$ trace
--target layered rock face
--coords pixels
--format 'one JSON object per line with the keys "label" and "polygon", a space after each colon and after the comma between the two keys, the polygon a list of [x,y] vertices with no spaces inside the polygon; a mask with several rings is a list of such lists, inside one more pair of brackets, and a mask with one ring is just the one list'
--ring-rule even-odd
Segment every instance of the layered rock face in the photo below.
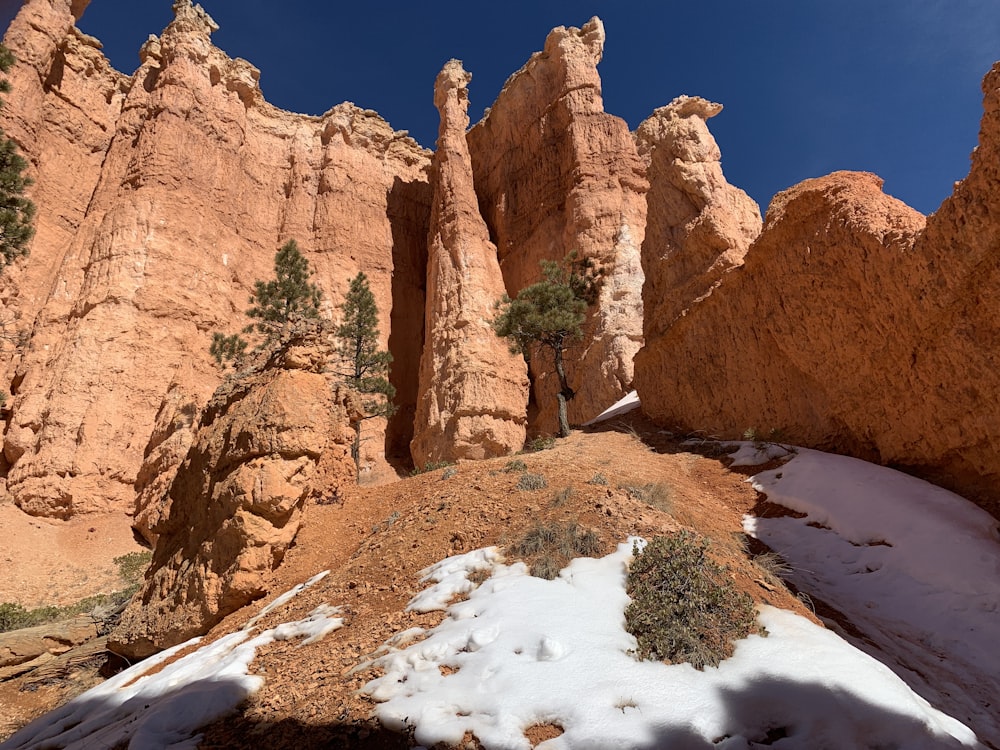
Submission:
{"label": "layered rock face", "polygon": [[984,78],[984,117],[970,173],[926,224],[923,216],[882,192],[880,179],[870,174],[843,172],[804,182],[774,198],[761,235],[746,254],[744,266],[725,275],[713,293],[679,317],[665,321],[647,318],[648,344],[636,361],[636,382],[645,412],[663,423],[733,438],[749,427],[765,438],[775,429],[787,440],[907,468],[967,495],[1000,518],[1000,397],[1000,370],[995,366],[1000,334],[994,302],[1000,290],[1000,71],[999,64]]}
{"label": "layered rock face", "polygon": [[[562,260],[571,250],[594,260],[605,273],[604,288],[587,321],[584,341],[569,353],[568,375],[577,396],[569,403],[570,422],[580,423],[594,416],[631,389],[632,360],[641,343],[641,286],[640,249],[645,229],[647,181],[626,122],[604,112],[600,80],[596,67],[602,58],[605,36],[601,20],[594,18],[580,29],[560,27],[550,33],[542,50],[508,80],[489,113],[467,134],[481,211],[497,249],[509,295],[541,279],[540,260]],[[552,372],[551,358],[542,354],[532,359],[535,429],[555,433],[557,379]]]}
{"label": "layered rock face", "polygon": [[[667,327],[690,306],[712,292],[725,272],[740,265],[747,250],[760,231],[762,222],[759,207],[745,192],[728,184],[722,172],[720,151],[705,121],[721,112],[723,106],[697,97],[682,96],[654,112],[636,131],[638,150],[646,166],[650,184],[646,230],[642,250],[644,276],[643,299],[647,327],[644,331],[645,344],[636,359],[670,357],[672,353],[659,347],[659,338]],[[654,372],[658,366],[652,361],[639,369]]]}
{"label": "layered rock face", "polygon": [[31,162],[40,224],[30,260],[6,282],[17,297],[28,345],[6,365],[13,399],[3,448],[9,495],[27,512],[57,517],[103,509],[131,510],[134,483],[164,394],[173,382],[203,402],[219,380],[206,351],[213,330],[239,330],[253,280],[271,277],[274,251],[287,239],[296,238],[315,270],[331,318],[352,276],[362,269],[369,276],[385,325],[383,340],[396,357],[393,373],[403,417],[365,446],[376,446],[368,464],[381,460],[385,445],[405,450],[410,438],[423,326],[426,239],[429,215],[428,153],[371,112],[344,103],[318,118],[282,112],[265,103],[258,88],[259,73],[247,61],[230,59],[210,43],[214,22],[188,0],[174,2],[175,19],[159,39],[151,37],[141,51],[142,66],[129,78],[112,71],[96,43],[80,35],[72,26],[85,1],[28,0],[5,39],[19,59],[10,106],[0,112],[3,127],[20,143]]}
{"label": "layered rock face", "polygon": [[510,354],[506,343],[495,335],[490,322],[496,313],[494,306],[505,290],[496,250],[478,208],[466,135],[468,124],[468,84],[472,77],[453,59],[441,71],[435,85],[435,103],[442,118],[434,161],[434,193],[428,249],[427,305],[424,352],[421,363],[415,437],[410,448],[417,467],[433,462],[488,458],[518,450],[524,445],[528,391],[527,370],[522,356]]}
{"label": "layered rock face", "polygon": [[109,642],[111,649],[131,659],[143,657],[203,633],[228,614],[266,593],[264,576],[279,565],[299,528],[302,506],[310,496],[325,500],[341,486],[355,481],[355,467],[349,451],[354,437],[348,421],[360,414],[354,398],[332,385],[324,370],[330,349],[316,343],[300,343],[280,349],[261,369],[244,372],[221,386],[201,415],[191,447],[174,477],[156,518],[147,517],[148,531],[157,537],[153,558],[140,593],[131,601]]}

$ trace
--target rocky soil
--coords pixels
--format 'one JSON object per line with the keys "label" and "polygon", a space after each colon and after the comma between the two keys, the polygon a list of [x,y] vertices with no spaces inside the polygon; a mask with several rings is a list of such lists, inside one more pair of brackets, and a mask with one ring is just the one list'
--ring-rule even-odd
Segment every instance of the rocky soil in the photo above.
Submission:
{"label": "rocky soil", "polygon": [[[605,553],[630,534],[653,535],[685,525],[711,537],[715,555],[731,566],[736,584],[759,601],[807,613],[801,602],[748,560],[740,535],[740,515],[760,502],[742,474],[726,470],[721,460],[690,452],[639,417],[600,431],[575,433],[552,449],[520,456],[530,473],[544,475],[548,488],[534,491],[516,489],[521,472],[504,470],[513,457],[458,464],[381,487],[354,487],[338,505],[306,504],[300,530],[281,567],[269,575],[261,601],[231,614],[210,632],[209,640],[240,627],[267,601],[327,568],[333,573],[261,622],[265,626],[299,617],[324,602],[345,607],[347,626],[315,645],[299,648],[292,642],[278,642],[260,652],[251,670],[266,677],[265,687],[232,716],[207,729],[203,748],[258,747],[263,736],[273,748],[335,745],[345,747],[408,747],[408,738],[384,732],[368,718],[372,703],[354,693],[371,675],[346,672],[402,627],[435,625],[441,614],[416,615],[402,610],[419,588],[419,570],[446,556],[488,545],[512,542],[539,521],[572,520],[597,531]],[[30,675],[0,684],[0,704],[6,709],[0,721],[0,738],[50,708],[96,683],[101,659],[40,684],[30,682]],[[657,486],[655,507],[630,495],[627,487]],[[606,477],[607,485],[590,483],[598,473]]]}

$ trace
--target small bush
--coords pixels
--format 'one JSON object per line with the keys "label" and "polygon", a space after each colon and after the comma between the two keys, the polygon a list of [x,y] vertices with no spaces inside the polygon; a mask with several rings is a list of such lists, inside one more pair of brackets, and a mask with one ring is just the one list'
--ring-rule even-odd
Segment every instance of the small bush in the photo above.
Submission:
{"label": "small bush", "polygon": [[623,485],[619,488],[624,490],[629,497],[664,511],[670,512],[672,507],[671,498],[671,488],[665,483],[659,482],[640,485]]}
{"label": "small bush", "polygon": [[448,461],[439,461],[437,462],[429,462],[422,467],[415,467],[410,471],[410,476],[416,476],[425,473],[435,471],[439,469],[444,469],[448,467],[453,466],[456,462]]}
{"label": "small bush", "polygon": [[457,475],[458,471],[456,467],[451,466],[444,469],[442,473],[442,480],[447,480],[452,478]]}
{"label": "small bush", "polygon": [[515,459],[508,462],[504,468],[503,471],[507,473],[515,473],[527,471],[527,466],[525,462],[519,459]]}
{"label": "small bush", "polygon": [[637,653],[640,658],[674,663],[689,662],[697,669],[716,665],[733,654],[733,641],[748,636],[755,628],[755,609],[751,597],[736,589],[726,570],[707,556],[708,541],[691,532],[682,532],[654,538],[640,553],[637,549],[628,576],[628,592],[633,601],[625,611],[626,628],[637,640]]}
{"label": "small bush", "polygon": [[538,436],[527,443],[523,452],[528,453],[537,452],[553,448],[555,445],[556,439],[551,436]]}
{"label": "small bush", "polygon": [[524,473],[520,478],[517,485],[518,490],[533,491],[543,489],[547,487],[547,482],[544,476],[537,474]]}
{"label": "small bush", "polygon": [[539,522],[525,533],[517,542],[507,546],[508,555],[520,558],[526,558],[530,563],[530,571],[533,576],[550,580],[554,579],[562,568],[573,558],[583,556],[592,557],[600,552],[600,539],[594,530],[581,528],[576,522],[546,524]]}
{"label": "small bush", "polygon": [[574,491],[572,487],[567,487],[562,490],[554,494],[552,504],[556,507],[560,507],[566,503],[572,496]]}
{"label": "small bush", "polygon": [[588,484],[600,486],[607,486],[609,483],[606,477],[602,473],[598,472],[588,481]]}

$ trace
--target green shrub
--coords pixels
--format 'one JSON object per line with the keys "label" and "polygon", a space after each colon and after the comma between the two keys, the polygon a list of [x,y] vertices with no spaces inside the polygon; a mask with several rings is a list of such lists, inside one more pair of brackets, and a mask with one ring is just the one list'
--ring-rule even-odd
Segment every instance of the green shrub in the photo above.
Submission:
{"label": "green shrub", "polygon": [[503,471],[507,473],[515,473],[527,471],[527,466],[525,462],[519,459],[515,459],[508,462],[504,468]]}
{"label": "green shrub", "polygon": [[707,556],[708,541],[692,532],[682,531],[666,536],[655,537],[640,553],[637,548],[628,576],[628,592],[632,600],[625,613],[626,628],[637,640],[637,653],[640,658],[675,663],[688,662],[698,669],[716,665],[733,654],[733,641],[748,636],[755,628],[755,610],[752,598],[737,589],[725,569]]}
{"label": "green shrub", "polygon": [[516,488],[520,490],[533,491],[543,489],[547,487],[547,482],[543,475],[526,473],[520,477]]}
{"label": "green shrub", "polygon": [[530,560],[530,571],[533,576],[550,580],[554,579],[558,573],[571,559],[582,556],[591,557],[597,555],[601,549],[600,540],[596,532],[591,529],[583,529],[575,522],[560,523],[556,522],[547,524],[539,522],[525,533],[518,541],[507,546],[506,550],[509,555]]}
{"label": "green shrub", "polygon": [[598,472],[588,481],[588,484],[600,486],[607,486],[609,483],[606,477],[602,473]]}
{"label": "green shrub", "polygon": [[555,446],[556,438],[552,436],[538,436],[527,443],[523,452],[530,453],[551,449]]}

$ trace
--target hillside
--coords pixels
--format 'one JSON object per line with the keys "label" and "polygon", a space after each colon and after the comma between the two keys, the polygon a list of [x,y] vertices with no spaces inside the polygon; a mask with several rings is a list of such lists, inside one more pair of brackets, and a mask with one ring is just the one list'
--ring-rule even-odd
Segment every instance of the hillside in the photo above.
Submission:
{"label": "hillside", "polygon": [[[374,703],[356,692],[379,671],[350,672],[396,634],[414,627],[432,628],[442,621],[443,612],[415,613],[404,608],[425,587],[418,573],[444,558],[497,544],[509,545],[538,523],[573,521],[597,532],[603,556],[631,535],[650,537],[682,526],[698,530],[712,540],[712,554],[730,567],[735,583],[759,604],[785,609],[817,622],[804,600],[860,642],[869,641],[884,623],[847,619],[812,590],[812,599],[793,596],[774,574],[773,562],[765,568],[754,562],[743,535],[744,514],[779,520],[804,515],[771,503],[746,481],[745,470],[727,469],[716,444],[706,443],[695,454],[632,412],[597,430],[577,432],[551,449],[519,456],[445,467],[383,487],[359,487],[338,505],[307,505],[302,529],[284,564],[269,578],[266,603],[328,569],[329,574],[259,620],[256,631],[305,618],[323,605],[337,606],[342,625],[313,645],[301,646],[293,639],[262,645],[248,670],[261,678],[261,686],[234,715],[207,726],[200,747],[252,747],[265,740],[269,747],[414,747],[412,735],[389,732],[370,717]],[[0,685],[0,702],[10,707],[5,733],[92,683],[92,672],[87,671],[23,691],[31,680]],[[201,642],[213,642],[239,630],[261,606],[256,603],[229,616]],[[507,470],[513,460],[523,460],[527,473],[544,476],[548,487],[533,491],[516,489],[523,472]],[[795,706],[797,701],[763,680],[759,698]],[[893,518],[870,498],[874,529]],[[221,663],[208,670],[221,682],[198,699],[204,701],[228,679]],[[659,507],[647,504],[628,488],[645,488]],[[818,706],[837,693],[816,686]],[[996,528],[991,539],[994,567],[1000,559]],[[998,597],[986,587],[979,596],[982,606]],[[781,474],[781,458],[751,472],[773,467]],[[823,721],[798,731],[823,732]],[[547,736],[541,727],[532,740],[537,743]],[[599,474],[608,479],[606,485],[592,483]],[[765,549],[754,542],[749,549],[759,554]]]}

